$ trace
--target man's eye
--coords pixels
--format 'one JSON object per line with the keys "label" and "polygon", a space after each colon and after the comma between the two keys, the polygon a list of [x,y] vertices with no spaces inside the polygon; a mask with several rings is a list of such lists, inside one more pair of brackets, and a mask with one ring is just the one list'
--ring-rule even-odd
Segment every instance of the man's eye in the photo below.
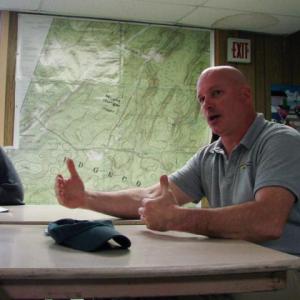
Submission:
{"label": "man's eye", "polygon": [[222,92],[221,90],[215,90],[212,92],[212,96],[215,97],[219,96]]}

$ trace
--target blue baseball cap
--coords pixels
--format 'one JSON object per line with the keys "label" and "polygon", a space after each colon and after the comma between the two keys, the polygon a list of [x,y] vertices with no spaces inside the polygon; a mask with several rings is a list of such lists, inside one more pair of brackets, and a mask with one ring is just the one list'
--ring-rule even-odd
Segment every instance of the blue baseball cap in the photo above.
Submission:
{"label": "blue baseball cap", "polygon": [[113,248],[109,242],[109,240],[113,240],[121,249],[128,249],[131,245],[131,241],[125,236],[119,233],[114,227],[114,226],[110,220],[96,220],[94,221],[82,220],[67,219],[60,219],[54,222],[50,222],[46,230],[47,235],[51,236],[56,242],[58,244],[84,251],[94,251]]}

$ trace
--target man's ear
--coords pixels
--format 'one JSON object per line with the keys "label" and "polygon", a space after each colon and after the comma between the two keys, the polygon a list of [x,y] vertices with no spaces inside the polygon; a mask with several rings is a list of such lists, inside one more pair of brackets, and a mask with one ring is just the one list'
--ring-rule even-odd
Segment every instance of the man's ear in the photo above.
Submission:
{"label": "man's ear", "polygon": [[251,101],[249,102],[252,102],[252,94],[251,89],[248,85],[244,85],[241,87],[241,91],[240,89],[242,98],[245,102]]}

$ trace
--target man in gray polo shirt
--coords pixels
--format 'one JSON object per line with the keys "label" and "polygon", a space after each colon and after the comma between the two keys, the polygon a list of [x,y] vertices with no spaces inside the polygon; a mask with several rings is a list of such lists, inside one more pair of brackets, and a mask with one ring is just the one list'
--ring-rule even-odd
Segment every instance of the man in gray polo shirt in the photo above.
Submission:
{"label": "man in gray polo shirt", "polygon": [[[174,213],[170,223],[158,220],[150,203],[140,209],[141,214],[149,223],[149,228],[166,230],[171,229],[187,231],[216,237],[239,238],[260,243],[279,250],[294,254],[300,255],[300,186],[299,182],[300,174],[300,134],[295,130],[283,125],[267,122],[262,115],[255,114],[250,88],[244,76],[237,70],[230,67],[214,67],[204,71],[198,80],[197,93],[202,112],[213,131],[221,137],[215,142],[204,147],[190,159],[184,167],[171,175],[168,184],[172,191],[178,189],[186,194],[194,201],[198,201],[203,197],[207,197],[211,208],[207,209],[189,210]],[[165,220],[160,213],[159,219]]]}
{"label": "man in gray polo shirt", "polygon": [[[71,159],[66,161],[71,177],[67,179],[57,175],[55,188],[58,201],[64,206],[86,208],[123,218],[135,218],[140,215],[150,229],[163,231],[170,230],[185,231],[215,237],[243,239],[258,243],[293,254],[300,255],[300,183],[300,134],[295,130],[286,126],[265,121],[262,115],[257,115],[254,110],[251,90],[245,77],[238,69],[228,66],[206,68],[201,74],[197,84],[197,96],[204,116],[213,132],[221,137],[217,141],[200,149],[182,168],[169,176],[162,175],[158,184],[147,188],[139,188],[113,192],[96,192],[86,190]],[[207,197],[210,208],[187,208],[179,207],[186,203],[199,201],[203,197]]]}
{"label": "man in gray polo shirt", "polygon": [[[217,141],[200,149],[182,168],[169,176],[162,175],[159,183],[151,187],[132,189],[115,192],[96,192],[85,190],[84,185],[76,170],[72,160],[66,160],[71,177],[67,179],[57,175],[55,188],[58,201],[64,206],[86,208],[123,218],[136,218],[139,214],[149,229],[161,231],[173,230],[190,232],[207,236],[247,240],[300,256],[300,183],[300,134],[295,130],[286,126],[265,121],[262,115],[257,115],[254,109],[251,89],[244,75],[238,70],[229,66],[220,66],[206,69],[201,73],[197,85],[197,96],[204,116],[213,132],[220,137]],[[197,202],[203,197],[207,197],[210,208],[186,208],[181,206],[189,202]]]}
{"label": "man in gray polo shirt", "polygon": [[[300,204],[298,200],[300,187],[299,180],[300,138],[298,132],[280,124],[267,122],[262,115],[258,115],[239,143],[228,156],[223,146],[221,138],[210,145],[205,147],[195,154],[184,167],[171,175],[170,180],[194,199],[200,199],[205,196],[208,200],[211,208],[223,207],[255,201],[256,193],[267,187],[276,191],[278,187],[286,189],[294,199],[289,215],[284,216],[281,222],[286,221],[286,226],[278,228],[278,232],[273,233],[271,228],[260,228],[254,229],[253,234],[257,229],[257,236],[249,236],[249,240],[257,241],[276,249],[294,254],[300,255]],[[273,213],[276,209],[278,199],[271,203],[267,203],[267,206],[262,208],[262,215],[266,214],[265,218],[277,218]],[[250,231],[253,225],[257,225],[259,213],[249,217],[254,224],[241,224],[242,228],[248,226]],[[272,222],[278,222],[270,219],[266,225],[273,227]],[[290,208],[291,201],[287,200],[287,208]],[[212,231],[210,235],[223,235]],[[285,206],[284,200],[280,207]],[[228,237],[232,237],[230,232]],[[271,241],[267,236],[270,235]]]}

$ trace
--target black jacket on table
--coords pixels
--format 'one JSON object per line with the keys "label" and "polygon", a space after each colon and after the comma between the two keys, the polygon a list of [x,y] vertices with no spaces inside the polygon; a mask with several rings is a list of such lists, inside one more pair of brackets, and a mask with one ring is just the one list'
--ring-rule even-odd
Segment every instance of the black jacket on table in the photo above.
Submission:
{"label": "black jacket on table", "polygon": [[24,197],[24,193],[22,184],[20,178],[17,173],[11,161],[2,148],[0,146],[0,205],[21,205],[25,203],[23,201]]}

